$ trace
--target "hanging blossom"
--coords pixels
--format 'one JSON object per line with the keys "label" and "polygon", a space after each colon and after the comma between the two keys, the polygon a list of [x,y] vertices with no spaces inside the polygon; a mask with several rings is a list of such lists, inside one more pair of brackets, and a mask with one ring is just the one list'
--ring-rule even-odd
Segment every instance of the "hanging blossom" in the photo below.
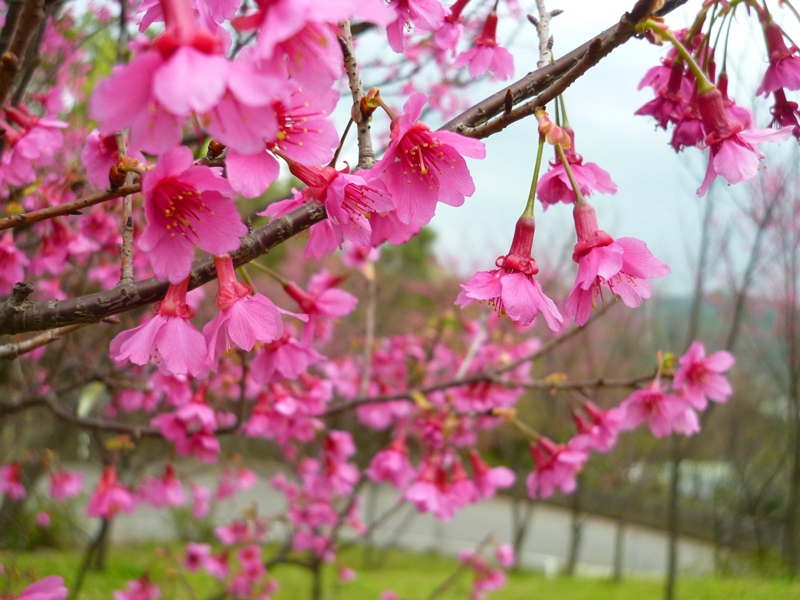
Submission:
{"label": "hanging blossom", "polygon": [[462,289],[456,300],[456,304],[463,307],[479,301],[486,301],[498,311],[523,326],[531,325],[540,311],[552,332],[560,330],[563,319],[552,300],[545,295],[539,283],[532,277],[540,271],[531,254],[535,225],[533,217],[521,217],[517,223],[509,254],[496,260],[497,269],[477,273],[467,282],[461,285]]}
{"label": "hanging blossom", "polygon": [[189,374],[196,377],[205,374],[207,352],[205,339],[188,320],[194,316],[195,312],[186,302],[188,286],[188,278],[178,284],[171,284],[163,301],[158,306],[155,316],[144,324],[133,329],[121,332],[110,342],[110,357],[119,362],[128,360],[138,365],[144,365],[151,361],[155,362],[162,373],[179,376]]}
{"label": "hanging blossom", "polygon": [[[576,153],[574,149],[574,131],[566,125],[563,129],[569,136],[570,142],[563,150],[582,195],[587,198],[595,191],[606,194],[616,194],[617,186],[611,179],[609,174],[595,163],[588,162],[584,164],[582,156]],[[558,202],[571,203],[575,202],[575,196],[570,179],[562,162],[556,153],[556,161],[550,163],[550,170],[541,177],[537,186],[537,196],[544,206],[545,210],[551,205]]]}
{"label": "hanging blossom", "polygon": [[482,76],[490,69],[497,79],[506,80],[514,74],[514,64],[513,57],[507,49],[497,44],[496,33],[498,17],[496,10],[492,10],[489,14],[481,32],[475,39],[473,47],[459,55],[456,59],[453,66],[456,70],[467,64],[470,77],[475,78]]}
{"label": "hanging blossom", "polygon": [[386,188],[394,201],[399,220],[406,225],[423,225],[428,223],[434,215],[437,201],[456,207],[463,204],[466,196],[471,196],[475,190],[474,183],[464,160],[463,156],[481,159],[485,157],[485,145],[480,141],[447,131],[432,132],[428,126],[417,121],[427,100],[423,93],[415,93],[405,102],[403,115],[392,119],[391,130],[391,141],[384,156],[374,168],[376,172],[385,171]]}
{"label": "hanging blossom", "polygon": [[563,493],[571,493],[577,488],[576,476],[581,471],[589,456],[587,451],[572,444],[556,444],[546,437],[541,437],[535,445],[531,444],[530,450],[535,462],[534,470],[530,473],[526,481],[529,496],[533,499],[539,498],[544,499],[550,497],[556,489],[560,489]]}
{"label": "hanging blossom", "polygon": [[711,184],[719,174],[731,184],[739,183],[750,179],[756,175],[764,155],[757,147],[756,143],[781,141],[789,138],[792,134],[792,128],[786,127],[778,130],[758,129],[747,129],[739,122],[730,118],[726,111],[722,94],[716,86],[712,86],[698,94],[697,101],[705,135],[705,145],[709,147],[710,155],[706,174],[697,192],[697,196],[703,197]]}
{"label": "hanging blossom", "polygon": [[158,277],[176,284],[189,276],[196,246],[212,254],[223,254],[239,248],[240,238],[247,234],[247,227],[242,222],[232,197],[233,191],[227,181],[221,177],[219,169],[194,165],[190,148],[182,146],[170,151],[159,160],[154,169],[144,176],[142,185],[145,201],[146,228],[138,243],[140,248],[147,253],[154,271]]}
{"label": "hanging blossom", "polygon": [[208,349],[207,365],[215,369],[221,356],[233,347],[237,347],[247,351],[253,350],[256,341],[271,342],[283,336],[283,325],[280,314],[291,314],[306,322],[307,316],[293,314],[278,308],[267,298],[260,294],[252,294],[252,288],[248,285],[237,281],[231,255],[214,256],[219,288],[214,302],[219,309],[217,315],[202,329]]}
{"label": "hanging blossom", "polygon": [[573,260],[578,263],[578,272],[575,283],[565,303],[565,313],[575,318],[577,325],[585,325],[598,297],[603,298],[603,288],[607,288],[612,294],[619,296],[628,307],[639,307],[643,299],[651,297],[651,285],[648,279],[668,275],[671,271],[669,267],[654,257],[644,242],[633,238],[622,238],[615,240],[607,233],[599,229],[595,212],[592,206],[581,198],[577,199],[573,212],[578,241],[573,252]]}
{"label": "hanging blossom", "polygon": [[768,50],[769,64],[761,84],[756,91],[756,95],[767,95],[780,89],[793,90],[800,90],[800,58],[797,54],[798,48],[794,45],[787,47],[784,38],[783,30],[766,15],[768,22],[764,27],[764,34]]}
{"label": "hanging blossom", "polygon": [[334,276],[324,270],[312,276],[309,282],[308,291],[305,291],[292,281],[284,283],[284,290],[298,303],[300,310],[308,316],[308,320],[301,333],[301,343],[309,347],[316,337],[323,341],[330,339],[333,320],[350,314],[356,307],[358,300],[355,296],[336,287],[340,284],[343,278]]}
{"label": "hanging blossom", "polygon": [[22,465],[17,462],[13,462],[0,466],[0,493],[5,493],[11,500],[22,500],[28,495],[22,481]]}
{"label": "hanging blossom", "polygon": [[389,5],[395,12],[395,19],[386,26],[387,30],[389,45],[396,53],[402,53],[405,47],[405,31],[412,26],[422,31],[434,32],[442,25],[447,13],[439,0],[391,0]]}
{"label": "hanging blossom", "polygon": [[14,235],[12,231],[8,230],[0,238],[0,295],[5,295],[11,292],[15,284],[24,280],[24,267],[28,266],[29,261],[25,255],[18,247],[14,240]]}
{"label": "hanging blossom", "polygon": [[[242,60],[231,62],[224,57],[224,43],[221,37],[198,23],[190,0],[165,0],[161,3],[166,29],[148,46],[142,49],[128,65],[115,67],[110,78],[99,82],[90,101],[90,115],[98,121],[100,132],[109,135],[129,127],[131,148],[161,154],[180,144],[183,123],[192,115],[201,116],[210,131],[230,133],[229,144],[236,145],[240,139],[245,143],[254,136],[261,139],[275,134],[277,124],[271,104],[276,95],[281,95],[281,85],[286,80],[271,69]],[[215,27],[220,35],[225,31]],[[241,125],[245,118],[248,126]]]}
{"label": "hanging blossom", "polygon": [[106,467],[99,482],[90,499],[86,509],[86,514],[91,517],[109,519],[121,512],[133,513],[135,506],[135,500],[130,491],[119,483],[116,468],[112,465]]}

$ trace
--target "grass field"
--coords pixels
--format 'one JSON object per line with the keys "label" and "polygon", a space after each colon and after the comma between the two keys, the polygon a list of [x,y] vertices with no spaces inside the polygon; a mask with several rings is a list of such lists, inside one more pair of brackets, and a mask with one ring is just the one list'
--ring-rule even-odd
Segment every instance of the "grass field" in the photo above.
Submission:
{"label": "grass field", "polygon": [[[88,600],[112,599],[111,591],[125,588],[128,581],[149,572],[152,580],[161,586],[163,600],[204,600],[221,591],[218,583],[208,575],[187,573],[179,567],[180,548],[157,546],[114,547],[109,553],[107,570],[101,573],[88,572],[80,598]],[[343,554],[343,564],[357,570],[357,578],[347,583],[337,583],[333,568],[325,572],[325,598],[329,600],[378,599],[382,591],[390,588],[406,600],[424,599],[456,570],[458,564],[452,559],[433,555],[391,552],[383,556],[380,568],[363,569],[363,551],[355,549]],[[503,590],[489,594],[488,598],[515,600],[643,600],[662,598],[662,581],[630,578],[619,584],[600,579],[548,579],[533,573],[512,573]],[[682,579],[679,583],[677,597],[682,600],[724,599],[729,600],[800,600],[800,584],[778,579],[710,578]],[[12,572],[27,577],[57,574],[63,576],[70,587],[74,579],[82,556],[76,553],[42,551],[15,555],[0,552],[0,563],[5,566],[7,576],[0,576],[0,599],[24,586],[18,582],[8,590],[9,576]],[[276,600],[302,600],[310,597],[310,579],[306,571],[292,565],[281,565],[271,572],[280,583],[280,590],[272,597]],[[470,598],[471,573],[465,573],[448,591],[436,597],[445,600]]]}

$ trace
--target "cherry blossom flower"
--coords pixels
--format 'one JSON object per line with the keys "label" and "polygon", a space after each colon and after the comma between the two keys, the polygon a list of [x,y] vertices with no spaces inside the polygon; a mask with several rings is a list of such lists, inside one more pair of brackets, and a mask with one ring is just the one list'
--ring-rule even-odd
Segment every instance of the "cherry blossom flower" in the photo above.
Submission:
{"label": "cherry blossom flower", "polygon": [[158,508],[165,507],[176,507],[183,506],[186,502],[186,500],[181,483],[176,476],[173,464],[168,464],[165,468],[164,475],[160,478],[152,477],[148,478],[140,491],[142,498],[148,501],[154,506]]}
{"label": "cherry blossom flower", "polygon": [[152,360],[157,364],[161,372],[167,374],[200,376],[206,372],[206,342],[201,333],[196,330],[189,320],[196,312],[186,304],[186,296],[188,285],[188,278],[177,285],[171,284],[163,301],[158,306],[156,315],[144,324],[133,329],[121,332],[110,343],[110,357],[118,362],[128,360],[138,365],[144,365]]}
{"label": "cherry blossom flower", "polygon": [[470,77],[475,78],[480,77],[490,69],[497,79],[505,80],[511,77],[514,71],[514,64],[513,57],[509,51],[498,44],[496,38],[496,33],[498,18],[496,11],[492,10],[489,14],[481,32],[475,39],[473,47],[459,55],[456,59],[453,66],[456,70],[467,64]]}
{"label": "cherry blossom flower", "polygon": [[501,565],[506,568],[513,568],[516,563],[516,558],[514,548],[509,544],[499,544],[496,549],[496,558]]}
{"label": "cherry blossom flower", "polygon": [[127,590],[120,590],[112,592],[114,600],[160,600],[161,596],[161,592],[158,586],[150,582],[149,575],[146,574],[139,578],[128,582]]}
{"label": "cherry blossom flower", "polygon": [[0,238],[0,295],[9,294],[16,283],[23,281],[24,277],[24,267],[28,265],[29,261],[25,255],[17,246],[14,241],[13,231],[8,230]]}
{"label": "cherry blossom flower", "polygon": [[192,500],[192,516],[196,519],[201,519],[207,516],[211,510],[210,501],[211,493],[209,489],[193,482],[190,485]]}
{"label": "cherry blossom flower", "polygon": [[798,103],[788,100],[782,88],[774,92],[775,103],[770,109],[773,119],[769,126],[777,128],[791,128],[792,133],[796,138],[800,139],[800,121],[797,120],[800,115],[800,110],[798,110]]}
{"label": "cherry blossom flower", "polygon": [[414,28],[424,31],[436,31],[442,24],[447,13],[439,0],[391,0],[390,7],[395,10],[396,19],[387,25],[387,30],[389,45],[396,53],[402,53],[405,46],[405,39],[404,32],[410,23]]}
{"label": "cherry blossom flower", "polygon": [[457,0],[454,4],[449,7],[449,11],[440,27],[434,31],[434,41],[438,49],[446,51],[454,56],[463,28],[463,18],[462,13],[469,0]]}
{"label": "cherry blossom flower", "polygon": [[587,401],[583,404],[583,409],[590,419],[587,423],[577,412],[572,413],[578,429],[578,434],[570,442],[573,447],[602,452],[608,452],[615,446],[617,439],[623,414],[617,410],[601,410],[591,402]]}
{"label": "cherry blossom flower", "polygon": [[291,380],[297,379],[300,374],[306,372],[309,366],[320,361],[324,358],[311,347],[302,344],[287,332],[281,338],[263,346],[253,360],[251,366],[251,373],[255,381],[262,385],[269,383],[276,375]]}
{"label": "cherry blossom flower", "polygon": [[515,480],[515,476],[513,472],[506,467],[489,467],[475,450],[470,450],[469,457],[473,470],[475,487],[480,497],[484,499],[490,498],[494,496],[498,488],[506,488],[512,486]]}
{"label": "cherry blossom flower", "polygon": [[607,233],[599,229],[594,209],[586,202],[582,200],[575,204],[573,212],[578,239],[573,255],[573,260],[578,263],[578,272],[575,283],[565,303],[565,313],[574,317],[578,325],[584,325],[588,319],[597,297],[602,297],[604,287],[620,297],[628,307],[638,307],[651,293],[649,278],[665,276],[671,272],[669,267],[654,257],[644,242],[633,238],[622,238],[615,240]]}
{"label": "cherry blossom flower", "polygon": [[64,584],[63,578],[59,576],[49,576],[35,582],[21,591],[20,596],[14,596],[14,600],[65,600],[68,594],[68,591]]}
{"label": "cherry blossom flower", "polygon": [[87,516],[109,519],[121,512],[133,513],[135,505],[134,498],[130,491],[119,483],[116,469],[113,465],[109,465],[105,469],[100,480],[89,501],[86,510]]}
{"label": "cherry blossom flower", "polygon": [[733,366],[735,359],[733,355],[726,351],[718,351],[706,357],[704,346],[698,341],[693,341],[686,353],[679,360],[680,367],[676,370],[673,384],[674,388],[681,390],[693,407],[699,410],[704,410],[707,405],[707,398],[719,403],[726,402],[733,391],[727,378],[721,374]]}
{"label": "cherry blossom flower", "polygon": [[690,81],[687,86],[686,70],[684,61],[674,61],[669,71],[669,76],[666,83],[663,87],[655,88],[656,98],[638,109],[634,114],[644,116],[653,116],[660,127],[666,130],[669,123],[676,124],[682,120],[685,108],[691,96],[693,86]]}
{"label": "cherry blossom flower", "polygon": [[24,186],[37,180],[35,169],[51,165],[56,154],[64,143],[64,137],[60,130],[68,126],[65,122],[48,118],[39,118],[28,113],[27,108],[6,106],[3,110],[7,120],[0,119],[0,127],[7,145],[0,160],[0,185]]}
{"label": "cherry blossom flower", "polygon": [[24,486],[22,482],[22,465],[17,462],[13,462],[0,466],[0,493],[5,493],[11,500],[21,500],[25,498],[27,494]]}
{"label": "cherry blossom flower", "polygon": [[[611,179],[608,173],[596,164],[590,162],[584,163],[582,156],[576,153],[574,149],[574,132],[568,127],[564,127],[571,140],[571,145],[563,150],[582,195],[587,198],[595,191],[606,194],[616,194],[617,186]],[[541,177],[537,186],[537,196],[543,203],[546,210],[548,206],[558,202],[571,203],[575,202],[575,196],[570,179],[562,162],[557,155],[555,162],[550,163],[550,170]]]}
{"label": "cherry blossom flower", "polygon": [[[231,256],[226,254],[214,257],[219,287],[215,302],[219,310],[216,316],[204,327],[203,332],[208,348],[207,364],[214,369],[220,357],[227,351],[235,346],[247,351],[252,350],[256,341],[271,342],[283,336],[283,325],[280,314],[292,314],[277,307],[267,298],[260,294],[251,295],[253,289],[248,285],[237,281]],[[305,321],[305,315],[293,315]]]}
{"label": "cherry blossom flower", "polygon": [[63,470],[54,472],[50,474],[50,493],[52,498],[56,500],[62,501],[68,498],[75,497],[79,495],[82,489],[83,483],[83,475],[78,472],[72,472]]}
{"label": "cherry blossom flower", "polygon": [[393,440],[389,447],[377,453],[372,459],[369,466],[364,473],[373,481],[377,483],[389,481],[396,487],[400,489],[405,488],[415,475],[415,471],[408,458],[408,450],[406,444],[405,436],[401,435]]}
{"label": "cherry blossom flower", "polygon": [[769,55],[769,66],[759,87],[756,91],[756,95],[767,95],[780,89],[795,90],[800,89],[800,58],[797,54],[798,48],[793,45],[789,47],[785,44],[783,31],[780,26],[770,20],[763,29]]}
{"label": "cherry blossom flower", "polygon": [[416,92],[405,102],[403,114],[391,122],[391,141],[383,158],[373,169],[377,172],[385,170],[387,189],[395,204],[399,221],[409,225],[423,225],[428,223],[434,215],[437,201],[453,206],[462,206],[466,197],[474,193],[475,187],[463,157],[485,158],[485,147],[483,142],[446,131],[431,132],[427,125],[417,121],[426,102],[426,95]]}
{"label": "cherry blossom flower", "polygon": [[[131,147],[158,154],[180,144],[181,123],[191,112],[202,113],[209,112],[219,102],[226,90],[230,71],[229,64],[222,54],[224,50],[222,40],[196,22],[194,11],[189,0],[165,0],[161,4],[166,25],[165,31],[153,41],[151,46],[137,55],[130,64],[115,67],[110,78],[99,82],[90,101],[90,113],[99,123],[100,132],[109,135],[131,127]],[[137,81],[137,86],[127,85],[131,81]],[[203,77],[197,77],[197,73],[203,73]]]}
{"label": "cherry blossom flower", "polygon": [[247,228],[242,222],[234,202],[230,197],[234,193],[225,179],[219,176],[217,169],[193,165],[193,157],[190,148],[182,146],[170,151],[161,158],[153,170],[144,177],[142,187],[145,197],[145,210],[147,225],[138,246],[149,255],[153,269],[159,278],[178,283],[190,275],[195,246],[214,254],[222,254],[238,249],[241,237],[247,234]]}
{"label": "cherry blossom flower", "polygon": [[295,283],[290,281],[284,284],[285,291],[298,303],[300,310],[308,316],[308,320],[301,333],[301,343],[307,345],[311,344],[315,336],[324,341],[330,338],[331,330],[331,319],[342,317],[352,312],[358,303],[358,299],[354,296],[335,287],[341,282],[341,278],[333,276],[324,269],[310,278],[308,292],[303,290]]}
{"label": "cherry blossom flower", "polygon": [[536,445],[531,445],[530,450],[535,462],[535,468],[527,478],[526,483],[529,495],[533,499],[539,498],[543,499],[552,496],[556,488],[560,489],[563,493],[572,493],[576,487],[576,475],[582,470],[583,466],[588,459],[588,454],[585,450],[569,445],[555,444],[546,437],[541,437]]}
{"label": "cherry blossom flower", "polygon": [[657,377],[647,388],[633,392],[619,407],[622,417],[620,424],[620,430],[633,430],[646,420],[654,437],[661,438],[674,432],[686,435],[691,435],[699,431],[699,422],[687,399],[676,395],[666,393]]}
{"label": "cherry blossom flower", "polygon": [[217,428],[217,421],[214,411],[205,401],[206,390],[201,386],[190,402],[180,407],[177,411],[163,414],[151,419],[151,425],[159,428],[163,437],[173,443],[177,452],[181,455],[191,455],[204,462],[215,462],[220,449],[220,445],[214,434]]}
{"label": "cherry blossom flower", "polygon": [[697,101],[706,134],[705,142],[710,150],[709,164],[704,179],[697,191],[697,196],[703,196],[717,176],[721,175],[731,184],[741,183],[755,176],[759,168],[760,161],[765,155],[757,149],[756,143],[780,141],[787,139],[793,134],[789,127],[778,130],[744,129],[742,124],[733,120],[727,115],[720,90],[714,86],[710,90],[699,93]]}
{"label": "cherry blossom flower", "polygon": [[544,294],[540,285],[533,277],[539,270],[531,254],[535,227],[533,218],[521,217],[517,223],[509,254],[497,258],[498,269],[476,273],[467,283],[461,285],[462,289],[456,300],[456,304],[463,307],[478,301],[488,301],[494,308],[522,326],[531,325],[540,311],[551,330],[556,331],[560,329],[563,320],[553,301]]}
{"label": "cherry blossom flower", "polygon": [[[87,177],[92,185],[101,189],[109,187],[109,170],[118,165],[120,156],[115,134],[105,135],[95,129],[87,136],[85,145],[81,153],[81,161],[86,170]],[[145,164],[145,159],[137,150],[130,155],[140,162]]]}

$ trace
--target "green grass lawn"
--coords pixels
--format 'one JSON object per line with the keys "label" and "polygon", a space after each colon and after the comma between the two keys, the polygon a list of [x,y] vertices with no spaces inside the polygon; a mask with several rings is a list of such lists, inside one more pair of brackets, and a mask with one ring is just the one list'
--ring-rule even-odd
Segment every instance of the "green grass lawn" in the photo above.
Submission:
{"label": "green grass lawn", "polygon": [[[115,547],[109,552],[107,571],[88,573],[80,597],[87,600],[110,600],[112,591],[125,588],[128,581],[149,572],[152,580],[161,586],[163,600],[205,600],[220,591],[219,584],[208,575],[187,573],[179,568],[180,547],[146,546]],[[457,564],[454,560],[433,555],[391,552],[382,557],[380,568],[363,568],[363,550],[353,549],[343,554],[343,563],[359,572],[354,580],[347,583],[337,583],[333,568],[325,572],[325,598],[329,600],[377,599],[382,591],[390,588],[405,599],[424,599],[456,570]],[[512,573],[505,587],[488,597],[506,600],[645,600],[662,597],[662,581],[630,578],[619,584],[600,579],[548,579],[533,573]],[[728,578],[683,578],[679,583],[677,597],[682,600],[724,599],[729,600],[800,600],[800,584],[778,579]],[[8,574],[0,577],[0,598],[8,594],[9,573],[40,577],[54,574],[63,576],[69,587],[73,582],[81,557],[78,553],[42,551],[15,555],[0,552],[0,560]],[[310,579],[307,572],[296,566],[282,565],[271,571],[280,584],[280,589],[274,596],[275,600],[301,600],[310,597]],[[436,597],[445,600],[470,598],[471,574],[466,572],[448,592]],[[22,586],[18,581],[10,591],[18,592]],[[190,584],[195,593],[187,591]]]}

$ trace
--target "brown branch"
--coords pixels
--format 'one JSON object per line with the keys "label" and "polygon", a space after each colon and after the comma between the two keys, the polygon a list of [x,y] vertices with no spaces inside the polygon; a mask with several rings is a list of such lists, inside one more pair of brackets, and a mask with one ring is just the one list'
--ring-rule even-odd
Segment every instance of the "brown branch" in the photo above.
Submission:
{"label": "brown branch", "polygon": [[49,219],[60,216],[73,215],[80,215],[82,209],[107,201],[135,193],[141,191],[141,183],[131,184],[115,189],[107,189],[70,202],[0,219],[0,231]]}
{"label": "brown branch", "polygon": [[[445,124],[442,128],[457,132],[471,137],[486,137],[510,124],[532,113],[532,107],[522,112],[514,114],[514,118],[510,118],[506,110],[507,96],[510,92],[512,106],[535,97],[551,87],[563,76],[580,64],[581,73],[571,73],[575,78],[596,64],[615,48],[624,43],[634,36],[636,24],[648,16],[658,0],[638,0],[632,10],[624,14],[618,23],[554,62],[528,74],[523,78],[471,107],[466,111]],[[502,120],[497,130],[488,124],[502,115]],[[542,106],[544,102],[537,100],[536,105]],[[486,127],[478,129],[484,123]]]}
{"label": "brown branch", "polygon": [[0,58],[0,107],[5,104],[14,82],[22,66],[21,62],[31,37],[37,30],[44,17],[44,0],[25,0],[16,23],[16,27],[7,51]]}
{"label": "brown branch", "polygon": [[22,355],[60,339],[64,335],[85,326],[85,324],[75,324],[51,330],[44,333],[23,341],[15,343],[11,343],[0,346],[0,359],[14,359]]}
{"label": "brown branch", "polygon": [[[157,302],[164,297],[169,284],[154,278],[119,286],[111,290],[86,295],[61,301],[29,302],[26,297],[34,290],[31,284],[17,284],[11,298],[0,307],[0,334],[9,334],[48,329],[76,323],[93,323],[105,318]],[[271,249],[326,217],[324,206],[310,202],[252,232],[242,240],[241,248],[231,254],[235,266],[239,267],[266,253]],[[212,255],[194,261],[189,287],[194,289],[216,278]],[[24,285],[27,292],[15,290]]]}
{"label": "brown branch", "polygon": [[[122,210],[122,242],[120,246],[121,268],[120,285],[128,285],[134,282],[133,261],[133,244],[134,236],[132,195],[123,195]],[[123,161],[127,154],[127,147],[124,133],[118,132],[115,136],[119,156]],[[132,184],[133,175],[129,170],[125,175],[124,188]],[[126,0],[122,0],[121,28],[124,32],[124,18]],[[120,41],[123,37],[123,33],[120,33]],[[118,59],[120,56],[118,47]]]}
{"label": "brown branch", "polygon": [[369,118],[361,113],[361,101],[364,95],[363,88],[355,55],[349,20],[342,25],[342,34],[338,37],[343,54],[345,67],[353,100],[352,118],[357,127],[359,158],[357,169],[370,169],[375,163],[374,152],[371,139]]}

